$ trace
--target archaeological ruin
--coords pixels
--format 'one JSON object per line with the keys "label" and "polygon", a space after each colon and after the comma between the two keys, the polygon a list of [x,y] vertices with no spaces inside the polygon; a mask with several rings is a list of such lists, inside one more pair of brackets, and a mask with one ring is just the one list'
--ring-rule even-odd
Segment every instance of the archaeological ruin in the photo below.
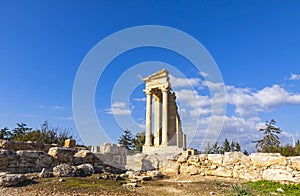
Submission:
{"label": "archaeological ruin", "polygon": [[[146,94],[147,99],[146,104],[146,124],[145,139],[145,143],[143,147],[143,153],[179,152],[183,151],[186,147],[186,135],[182,132],[181,123],[180,117],[178,113],[178,108],[176,102],[176,98],[175,94],[172,90],[169,77],[169,74],[167,70],[164,69],[142,79],[145,83],[145,87],[144,91]],[[154,97],[154,113],[152,110],[152,101]],[[152,131],[154,131],[153,137],[154,139],[154,143],[152,143]]]}

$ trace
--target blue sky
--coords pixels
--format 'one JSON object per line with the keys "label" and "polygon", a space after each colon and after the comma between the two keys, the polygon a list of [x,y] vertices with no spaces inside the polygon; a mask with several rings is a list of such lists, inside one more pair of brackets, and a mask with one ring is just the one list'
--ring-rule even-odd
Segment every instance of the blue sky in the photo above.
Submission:
{"label": "blue sky", "polygon": [[[151,1],[9,1],[1,0],[0,5],[0,127],[14,128],[17,122],[24,122],[37,129],[46,119],[54,126],[70,129],[76,134],[77,130],[74,121],[72,109],[72,90],[77,71],[86,54],[100,41],[106,37],[123,29],[143,25],[160,25],[172,27],[187,33],[203,44],[215,60],[222,75],[228,96],[226,100],[227,108],[224,125],[219,140],[225,137],[240,141],[248,150],[254,146],[250,141],[258,138],[257,129],[263,125],[264,121],[275,118],[284,132],[282,140],[291,143],[293,137],[300,138],[300,128],[298,121],[300,114],[300,57],[299,53],[300,39],[300,1]],[[174,52],[157,48],[139,48],[124,53],[113,60],[106,68],[99,80],[95,94],[95,105],[99,121],[111,139],[115,142],[124,128],[134,129],[133,132],[143,131],[144,115],[143,85],[141,81],[132,91],[128,100],[118,96],[112,99],[114,85],[119,84],[121,89],[126,88],[126,84],[118,82],[122,75],[128,73],[127,80],[135,80],[163,68],[162,64],[142,68],[136,76],[136,71],[128,72],[137,64],[148,61],[158,61],[171,65],[172,85],[178,99],[184,130],[196,134],[191,141],[190,146],[197,147],[201,144],[203,132],[207,127],[210,117],[206,109],[210,108],[210,98],[208,89],[203,77],[190,62]],[[132,118],[134,123],[124,124],[121,119],[125,116]],[[192,110],[195,102],[200,103],[201,110]],[[98,145],[98,138],[93,138],[89,142]],[[199,128],[191,127],[196,121],[201,123]],[[189,97],[191,89],[197,94]]]}

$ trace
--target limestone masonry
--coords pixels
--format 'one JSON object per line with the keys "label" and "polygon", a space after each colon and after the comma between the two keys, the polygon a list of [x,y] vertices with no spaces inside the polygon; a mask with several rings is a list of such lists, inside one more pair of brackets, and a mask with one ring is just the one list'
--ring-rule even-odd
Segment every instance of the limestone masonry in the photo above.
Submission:
{"label": "limestone masonry", "polygon": [[[224,155],[220,154],[197,154],[193,149],[188,149],[180,153],[162,153],[146,154],[142,153],[134,154],[130,154],[123,148],[117,145],[106,143],[101,145],[98,153],[93,153],[88,150],[82,150],[74,148],[64,147],[51,147],[48,152],[31,150],[7,150],[6,147],[10,148],[9,141],[5,141],[7,145],[0,147],[0,185],[11,185],[10,179],[13,177],[18,179],[13,183],[17,183],[24,178],[18,174],[33,172],[41,172],[40,175],[46,176],[53,171],[53,176],[84,176],[102,170],[108,166],[115,171],[119,170],[146,171],[159,171],[163,174],[168,175],[190,175],[215,176],[244,179],[245,180],[263,180],[284,181],[300,183],[300,156],[290,157],[285,157],[277,153],[253,153],[247,156],[240,152],[226,152]],[[24,149],[28,147],[26,143],[17,143],[19,147],[24,144]]]}
{"label": "limestone masonry", "polygon": [[[146,94],[147,99],[146,104],[146,122],[145,143],[143,147],[143,153],[149,153],[153,152],[157,153],[162,152],[174,152],[174,153],[183,151],[186,147],[186,137],[182,130],[181,125],[181,121],[178,112],[178,108],[175,101],[176,97],[174,92],[172,92],[171,85],[169,81],[168,71],[164,69],[142,79],[146,83],[144,91]],[[152,129],[153,119],[154,119],[154,128],[153,126],[154,134],[154,143],[152,143]],[[154,118],[152,116],[152,100],[154,96]]]}

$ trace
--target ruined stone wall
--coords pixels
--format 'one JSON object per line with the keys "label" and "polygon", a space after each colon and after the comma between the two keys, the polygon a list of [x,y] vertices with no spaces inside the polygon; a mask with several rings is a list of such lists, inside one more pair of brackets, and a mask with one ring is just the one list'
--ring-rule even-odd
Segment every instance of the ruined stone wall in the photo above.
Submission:
{"label": "ruined stone wall", "polygon": [[17,173],[22,173],[41,172],[44,167],[47,170],[51,170],[55,166],[64,163],[76,166],[81,164],[88,163],[94,166],[101,165],[103,162],[97,158],[94,154],[87,150],[82,150],[78,151],[74,149],[70,148],[62,147],[51,147],[48,153],[43,151],[27,150],[20,150],[16,151],[6,150],[0,149],[0,172]]}
{"label": "ruined stone wall", "polygon": [[[111,143],[104,143],[98,148],[96,148],[100,150],[97,152],[93,151],[94,155],[101,160],[113,166],[124,170],[127,162],[127,155],[128,153],[126,149],[115,144]],[[96,149],[95,147],[94,149]]]}
{"label": "ruined stone wall", "polygon": [[36,142],[19,142],[11,140],[8,140],[0,139],[0,149],[13,151],[24,150],[30,150],[41,151],[48,152],[48,150],[52,147],[56,146],[58,145],[52,144],[43,144]]}
{"label": "ruined stone wall", "polygon": [[237,178],[248,180],[266,180],[281,181],[300,182],[300,156],[296,157],[286,157],[282,156],[278,153],[252,153],[251,155],[247,156],[239,152],[228,152],[223,155],[219,154],[211,154],[189,155],[184,154],[176,157],[170,157],[159,169],[163,172],[169,174],[205,175],[224,177]]}

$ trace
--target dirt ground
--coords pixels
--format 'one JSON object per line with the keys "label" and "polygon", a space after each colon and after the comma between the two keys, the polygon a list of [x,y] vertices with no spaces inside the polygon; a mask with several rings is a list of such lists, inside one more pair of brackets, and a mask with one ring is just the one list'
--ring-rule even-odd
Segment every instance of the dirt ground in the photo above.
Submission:
{"label": "dirt ground", "polygon": [[175,177],[165,177],[162,179],[157,179],[140,183],[138,183],[138,187],[133,188],[131,187],[122,186],[122,184],[126,184],[126,180],[117,180],[119,181],[98,179],[98,175],[92,175],[94,176],[79,178],[80,177],[52,178],[42,178],[30,180],[23,184],[17,187],[10,187],[8,188],[0,187],[0,196],[18,195],[22,196],[43,195],[59,195],[63,196],[68,195],[78,196],[85,195],[144,195],[142,196],[151,195],[183,195],[187,196],[202,195],[230,195],[232,192],[232,185],[242,183],[240,180],[214,177],[210,176],[185,176],[179,175]]}

